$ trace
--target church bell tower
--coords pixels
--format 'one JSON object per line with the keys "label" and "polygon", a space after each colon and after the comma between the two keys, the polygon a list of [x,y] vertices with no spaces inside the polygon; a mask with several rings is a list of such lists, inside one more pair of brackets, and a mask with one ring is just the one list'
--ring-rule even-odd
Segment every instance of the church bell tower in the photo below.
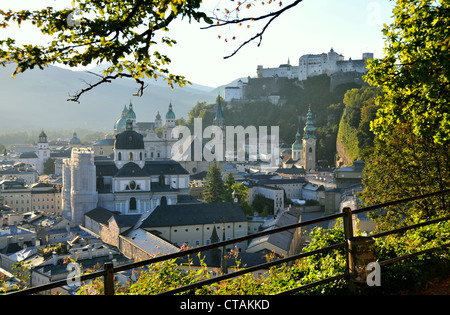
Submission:
{"label": "church bell tower", "polygon": [[304,127],[303,144],[303,165],[304,169],[308,172],[310,171],[314,171],[316,167],[316,136],[314,135],[315,129],[312,116],[311,108],[309,107],[307,118],[306,126]]}

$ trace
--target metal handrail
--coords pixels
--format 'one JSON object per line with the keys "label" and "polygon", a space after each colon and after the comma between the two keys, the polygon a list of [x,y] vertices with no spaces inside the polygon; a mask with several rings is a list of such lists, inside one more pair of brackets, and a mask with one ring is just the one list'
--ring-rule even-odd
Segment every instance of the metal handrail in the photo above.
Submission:
{"label": "metal handrail", "polygon": [[[145,260],[122,265],[117,267],[113,267],[112,263],[105,263],[103,270],[80,276],[80,281],[86,281],[103,276],[105,284],[109,283],[111,285],[105,285],[105,294],[114,294],[114,286],[112,282],[113,273],[141,267],[166,260],[174,259],[212,249],[242,242],[251,239],[286,231],[309,225],[342,217],[351,221],[351,216],[355,214],[378,209],[435,196],[444,195],[449,193],[450,189],[432,193],[411,197],[353,210],[332,215],[324,216],[319,218],[277,228],[233,239],[199,247],[189,249],[175,253],[159,256]],[[161,293],[164,294],[173,294],[177,293],[223,280],[232,278],[240,275],[269,267],[331,250],[349,246],[344,242],[313,251],[296,255],[251,267],[247,268],[225,275],[223,275]],[[7,295],[14,295],[18,294],[22,295],[31,294],[63,286],[67,284],[67,280],[61,280],[29,288],[22,290],[9,293]],[[450,215],[446,217],[435,219],[425,222],[403,227],[393,230],[372,235],[370,235],[375,238],[380,237],[395,233],[399,233],[411,229],[448,220],[450,220]],[[304,286],[286,291],[291,293],[296,292],[321,284],[337,280],[348,276],[348,271],[346,273],[322,280]],[[417,256],[432,251],[450,247],[450,243],[434,249],[425,250],[417,254],[409,254]],[[401,257],[396,260],[392,259],[381,263],[384,265],[405,259]],[[349,234],[347,230],[345,238],[353,236],[353,231]],[[344,230],[347,228],[344,223]]]}

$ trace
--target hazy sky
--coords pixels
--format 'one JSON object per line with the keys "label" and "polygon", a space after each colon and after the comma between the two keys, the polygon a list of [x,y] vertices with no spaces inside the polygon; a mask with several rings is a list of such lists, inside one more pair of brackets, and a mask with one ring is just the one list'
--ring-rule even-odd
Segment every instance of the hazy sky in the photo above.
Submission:
{"label": "hazy sky", "polygon": [[[214,28],[202,31],[199,24],[194,22],[190,24],[186,21],[181,21],[171,24],[169,35],[178,41],[176,45],[168,49],[158,46],[158,50],[166,52],[172,61],[170,68],[174,73],[184,75],[194,83],[215,87],[226,84],[239,77],[255,76],[257,65],[268,67],[277,67],[289,59],[292,65],[298,65],[298,58],[305,53],[317,54],[329,51],[331,47],[337,52],[343,54],[345,58],[360,59],[363,52],[373,52],[376,58],[382,57],[384,44],[381,30],[384,23],[390,23],[394,2],[387,0],[370,1],[366,0],[305,0],[296,7],[286,12],[273,22],[266,31],[261,46],[257,47],[256,43],[250,43],[232,58],[224,60],[223,57],[233,52],[238,45],[259,31],[258,25],[252,23],[249,28],[244,26],[239,28]],[[0,9],[36,9],[48,6],[71,6],[71,0],[20,0],[12,1],[0,0]],[[26,27],[11,29],[8,33],[1,29],[0,37],[11,36],[22,41],[36,41],[40,35]],[[217,3],[228,6],[229,1],[207,0],[204,5],[214,7]],[[273,11],[278,8],[272,4]]]}

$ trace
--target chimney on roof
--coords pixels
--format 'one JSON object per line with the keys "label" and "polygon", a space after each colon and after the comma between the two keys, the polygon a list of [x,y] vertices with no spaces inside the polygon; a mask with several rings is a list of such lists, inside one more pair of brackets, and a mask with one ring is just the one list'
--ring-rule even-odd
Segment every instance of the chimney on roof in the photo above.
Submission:
{"label": "chimney on roof", "polygon": [[52,252],[52,260],[53,266],[56,266],[57,264],[57,256],[56,252]]}

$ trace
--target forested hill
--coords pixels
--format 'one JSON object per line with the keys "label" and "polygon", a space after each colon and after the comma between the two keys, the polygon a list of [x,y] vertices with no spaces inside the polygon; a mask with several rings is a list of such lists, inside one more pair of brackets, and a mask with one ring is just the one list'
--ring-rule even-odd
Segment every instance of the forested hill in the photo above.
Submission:
{"label": "forested hill", "polygon": [[[283,106],[274,105],[269,102],[254,98],[248,101],[242,101],[238,104],[222,106],[226,125],[240,126],[279,126],[280,134],[280,141],[290,146],[294,141],[298,129],[303,136],[303,131],[306,121],[306,115],[310,106],[313,114],[317,140],[317,159],[324,166],[334,166],[336,154],[336,142],[339,124],[344,108],[343,102],[345,93],[349,90],[362,87],[355,83],[344,84],[330,91],[330,78],[326,75],[311,77],[300,85],[298,81],[285,79],[279,89],[280,98],[286,101]],[[186,123],[189,127],[193,127],[193,119],[197,117],[203,118],[203,127],[210,125],[215,117],[216,104],[209,104],[202,102],[192,108]]]}
{"label": "forested hill", "polygon": [[336,143],[338,159],[338,163],[344,165],[351,165],[353,161],[363,159],[364,150],[374,146],[374,135],[370,128],[370,122],[374,120],[378,109],[375,100],[381,93],[378,88],[365,86],[359,89],[354,89],[350,90],[345,94],[343,102],[345,106],[344,112],[339,123],[339,129]]}

